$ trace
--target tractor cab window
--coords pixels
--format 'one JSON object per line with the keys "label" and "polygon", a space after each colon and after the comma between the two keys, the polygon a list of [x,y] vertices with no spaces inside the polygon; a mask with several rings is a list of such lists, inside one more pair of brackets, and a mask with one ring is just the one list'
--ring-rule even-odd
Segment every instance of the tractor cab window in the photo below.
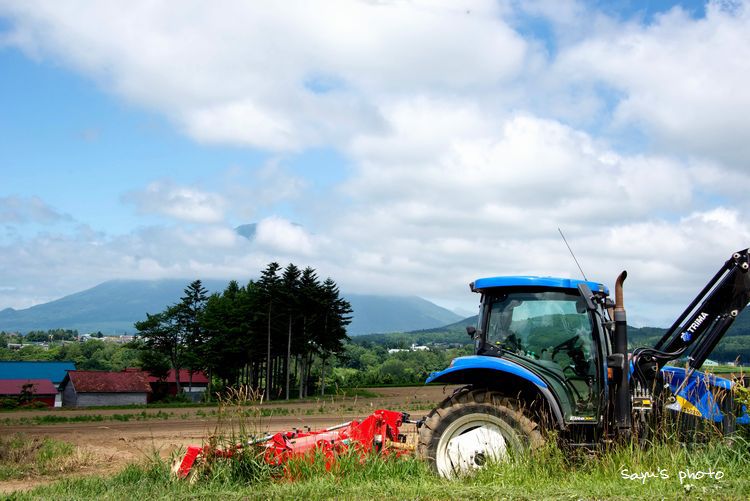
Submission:
{"label": "tractor cab window", "polygon": [[546,291],[542,292],[513,292],[495,297],[486,305],[489,309],[485,339],[485,346],[492,350],[509,353],[528,360],[563,383],[579,415],[594,411],[596,374],[595,351],[591,321],[583,298],[574,293]]}

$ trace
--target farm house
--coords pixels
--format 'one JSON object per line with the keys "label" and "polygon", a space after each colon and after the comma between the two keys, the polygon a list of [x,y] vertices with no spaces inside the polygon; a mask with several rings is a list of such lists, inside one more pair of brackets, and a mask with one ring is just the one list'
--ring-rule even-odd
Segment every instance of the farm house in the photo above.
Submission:
{"label": "farm house", "polygon": [[[58,389],[68,372],[76,369],[74,362],[70,361],[0,361],[0,380],[17,380],[21,379],[38,380],[47,380]],[[62,404],[62,392],[58,390],[55,397],[54,406],[59,408]]]}
{"label": "farm house", "polygon": [[20,399],[25,392],[30,393],[30,398],[29,402],[41,402],[45,404],[49,407],[54,407],[56,398],[58,391],[56,386],[48,379],[2,379],[0,382],[0,399],[10,398],[11,399]]}
{"label": "farm house", "polygon": [[148,380],[148,374],[141,371],[117,372],[91,371],[69,371],[61,386],[63,394],[63,407],[116,406],[138,404],[146,404],[148,396],[151,390]]}

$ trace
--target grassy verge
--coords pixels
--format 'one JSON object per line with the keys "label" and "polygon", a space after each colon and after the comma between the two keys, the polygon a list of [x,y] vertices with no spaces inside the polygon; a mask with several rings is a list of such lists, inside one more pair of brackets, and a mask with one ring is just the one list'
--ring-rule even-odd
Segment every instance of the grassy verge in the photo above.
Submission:
{"label": "grassy verge", "polygon": [[101,414],[86,414],[67,416],[54,414],[17,418],[6,418],[0,421],[4,425],[8,426],[19,425],[39,425],[65,423],[88,422],[115,421],[140,421],[152,419],[169,419],[175,417],[174,415],[161,411],[154,413],[148,413],[144,411],[140,413],[100,415]]}
{"label": "grassy verge", "polygon": [[68,443],[48,438],[30,438],[20,434],[10,436],[0,436],[0,481],[24,478],[31,478],[73,471],[83,466],[87,466],[93,462],[93,458]]}
{"label": "grassy verge", "polygon": [[398,459],[373,456],[362,461],[355,455],[344,455],[329,472],[324,461],[295,461],[285,470],[269,467],[257,457],[247,455],[216,463],[200,472],[194,483],[172,479],[167,462],[156,458],[142,465],[131,465],[115,476],[66,480],[26,493],[15,494],[16,499],[117,499],[143,497],[150,499],[238,499],[242,498],[259,499],[468,499],[518,498],[522,499],[681,498],[685,497],[735,499],[745,499],[750,489],[750,447],[745,440],[738,439],[732,443],[717,441],[700,445],[660,444],[645,448],[635,445],[622,446],[601,453],[566,452],[551,444],[532,456],[521,456],[504,463],[490,465],[473,476],[448,482],[433,475],[426,464],[413,458]]}

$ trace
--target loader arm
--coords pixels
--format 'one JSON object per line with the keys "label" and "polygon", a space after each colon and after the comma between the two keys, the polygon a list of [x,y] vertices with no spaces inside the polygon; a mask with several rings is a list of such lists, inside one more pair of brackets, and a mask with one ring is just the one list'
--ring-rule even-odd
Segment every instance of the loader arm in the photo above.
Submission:
{"label": "loader arm", "polygon": [[747,248],[733,254],[690,304],[653,348],[640,348],[633,352],[634,364],[638,373],[639,361],[655,363],[659,370],[668,362],[688,353],[688,370],[691,372],[699,368],[722,338],[739,314],[750,301],[750,259]]}

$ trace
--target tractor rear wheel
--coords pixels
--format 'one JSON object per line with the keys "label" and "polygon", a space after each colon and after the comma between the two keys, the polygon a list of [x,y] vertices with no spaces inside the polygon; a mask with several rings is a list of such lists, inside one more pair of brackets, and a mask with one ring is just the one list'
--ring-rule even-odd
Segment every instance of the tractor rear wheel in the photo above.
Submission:
{"label": "tractor rear wheel", "polygon": [[517,454],[538,448],[544,441],[536,423],[524,415],[515,403],[499,393],[487,390],[474,390],[464,388],[445,400],[427,416],[420,429],[417,450],[418,455],[429,463],[432,469],[444,478],[453,478],[470,472],[481,467],[488,461],[501,461],[506,459],[512,454]]}

